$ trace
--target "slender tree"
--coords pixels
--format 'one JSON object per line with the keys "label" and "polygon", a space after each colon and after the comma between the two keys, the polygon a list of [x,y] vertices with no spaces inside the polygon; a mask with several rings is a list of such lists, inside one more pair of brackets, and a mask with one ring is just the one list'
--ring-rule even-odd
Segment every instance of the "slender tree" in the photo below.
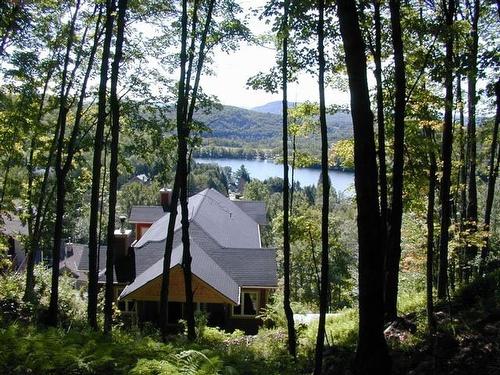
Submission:
{"label": "slender tree", "polygon": [[[23,300],[28,301],[32,300],[35,283],[34,271],[35,259],[35,255],[38,248],[41,235],[42,219],[45,215],[44,204],[47,200],[46,193],[48,186],[48,180],[50,168],[52,163],[53,147],[51,147],[48,157],[41,186],[39,192],[39,198],[37,204],[37,209],[34,208],[34,190],[33,186],[34,182],[34,156],[40,134],[36,130],[40,125],[46,108],[45,103],[49,84],[54,73],[55,68],[52,63],[47,72],[42,93],[39,104],[37,117],[35,122],[36,126],[32,127],[32,131],[27,169],[28,169],[28,188],[27,192],[28,210],[28,235],[30,240],[27,248],[26,265],[26,276],[25,291],[23,296]],[[51,144],[55,146],[55,142]]]}
{"label": "slender tree", "polygon": [[114,268],[114,239],[117,193],[118,165],[119,137],[120,133],[120,109],[117,89],[119,77],[119,68],[123,53],[124,36],[125,28],[125,20],[128,0],[118,0],[117,29],[115,47],[115,51],[111,69],[110,86],[111,131],[110,157],[109,174],[109,200],[107,234],[106,271],[105,303],[104,308],[104,333],[110,333],[112,328],[112,306],[114,298],[113,272]]}
{"label": "slender tree", "polygon": [[179,201],[180,173],[178,173],[179,165],[182,159],[182,153],[180,149],[181,138],[183,134],[183,128],[182,123],[184,119],[184,109],[183,100],[186,84],[185,80],[187,57],[187,31],[188,17],[187,0],[182,0],[181,30],[180,70],[178,86],[178,92],[176,113],[177,129],[179,140],[177,155],[178,161],[172,193],[170,209],[169,210],[169,218],[163,263],[162,284],[160,298],[160,327],[163,340],[166,341],[168,333],[168,298],[169,288],[170,266],[174,235],[175,224],[177,216],[177,206]]}
{"label": "slender tree", "polygon": [[[467,226],[471,232],[477,231],[478,211],[476,177],[476,163],[477,159],[476,140],[476,106],[478,99],[476,85],[477,87],[478,69],[477,62],[479,37],[478,30],[478,25],[481,7],[479,0],[473,0],[473,7],[468,0],[466,0],[466,5],[471,14],[470,24],[471,24],[469,49],[467,58],[468,62],[467,77],[467,105],[468,109],[467,128],[467,192]],[[474,259],[477,253],[477,247],[473,244],[466,247],[467,255],[467,261],[470,262]],[[466,273],[471,276],[471,272]]]}
{"label": "slender tree", "polygon": [[452,29],[455,11],[455,0],[443,0],[442,5],[447,31],[445,38],[445,92],[445,109],[443,127],[441,154],[441,159],[443,164],[440,194],[441,210],[439,260],[438,285],[438,299],[445,299],[447,295],[448,285],[448,253],[449,231],[451,212],[450,196],[451,174],[451,163],[453,134],[453,122],[453,45],[454,39]]}
{"label": "slender tree", "polygon": [[89,325],[92,329],[97,329],[97,308],[98,286],[98,252],[99,208],[99,198],[101,178],[102,156],[104,133],[106,118],[106,97],[111,43],[116,6],[115,0],[106,0],[106,12],[104,38],[100,70],[100,78],[98,96],[98,110],[97,121],[95,131],[92,176],[92,182],[90,208],[89,237],[89,269],[88,278],[89,282],[88,291],[88,305],[87,309]]}
{"label": "slender tree", "polygon": [[436,331],[436,322],[434,316],[433,289],[433,282],[434,242],[434,221],[435,199],[436,180],[437,166],[434,148],[434,141],[433,132],[430,128],[426,127],[424,131],[429,144],[428,159],[429,157],[429,182],[427,208],[427,248],[426,271],[426,303],[428,327],[430,335],[434,335]]}
{"label": "slender tree", "polygon": [[[457,175],[457,182],[458,190],[457,194],[459,199],[457,199],[460,203],[459,207],[455,211],[455,216],[459,214],[460,231],[465,231],[465,224],[467,216],[467,174],[466,145],[466,139],[464,130],[465,122],[464,107],[462,97],[462,77],[459,71],[457,77],[457,100],[456,98],[459,114],[459,122],[460,126],[458,134],[459,160],[459,172]],[[465,249],[461,248],[458,252],[458,277],[460,282],[463,282],[464,264],[464,255]]]}
{"label": "slender tree", "polygon": [[404,145],[404,127],[406,100],[406,81],[403,42],[401,27],[400,4],[400,0],[389,0],[391,19],[391,31],[394,53],[395,102],[394,111],[394,149],[392,179],[392,193],[390,223],[390,228],[387,251],[386,264],[385,307],[386,320],[391,321],[397,318],[397,301],[399,277],[399,264],[401,256],[401,232],[403,208],[402,196],[403,192]]}
{"label": "slender tree", "polygon": [[285,0],[283,7],[284,11],[282,27],[282,80],[283,95],[282,104],[282,136],[283,158],[283,254],[284,290],[284,296],[283,305],[287,321],[288,337],[288,351],[296,359],[296,336],[294,324],[293,313],[290,303],[290,225],[289,221],[290,207],[289,180],[288,145],[288,106],[287,93],[288,71],[288,50],[289,16],[289,0]]}
{"label": "slender tree", "polygon": [[67,170],[62,164],[66,128],[67,124],[67,115],[69,111],[68,100],[69,91],[72,84],[72,76],[68,77],[69,69],[69,64],[75,37],[75,27],[81,2],[77,0],[74,12],[70,21],[65,54],[62,70],[59,99],[59,110],[55,137],[56,141],[56,158],[55,162],[56,182],[56,217],[54,230],[52,254],[52,269],[50,301],[47,316],[47,323],[53,326],[57,325],[58,318],[59,268],[61,245],[63,220],[66,190],[65,177]]}
{"label": "slender tree", "polygon": [[374,10],[375,44],[373,52],[375,66],[374,73],[376,80],[377,123],[378,149],[379,182],[380,192],[380,203],[382,231],[385,239],[387,235],[388,207],[387,182],[386,160],[385,139],[385,125],[384,104],[383,89],[382,68],[381,21],[381,14],[380,10],[381,4],[380,0],[373,0]]}
{"label": "slender tree", "polygon": [[183,253],[182,264],[185,284],[186,306],[186,316],[188,331],[188,338],[193,341],[196,336],[193,303],[193,298],[191,264],[192,259],[190,252],[189,223],[188,200],[188,177],[190,170],[189,164],[190,156],[188,153],[188,141],[192,124],[198,90],[206,52],[206,46],[208,34],[211,24],[215,4],[215,0],[210,0],[207,6],[207,13],[200,40],[194,83],[191,83],[191,77],[193,73],[198,17],[197,15],[199,4],[196,0],[193,7],[192,33],[188,64],[186,75],[185,93],[183,99],[183,134],[179,138],[178,157],[183,159],[179,159],[176,172],[179,171],[180,177],[180,200],[182,219],[182,233]]}
{"label": "slender tree", "polygon": [[[496,180],[498,174],[500,159],[500,149],[498,141],[498,137],[500,117],[500,79],[495,84],[496,108],[496,112],[491,145],[490,150],[488,182],[484,220],[484,226],[487,231],[490,231],[491,218]],[[486,263],[490,250],[490,244],[489,237],[487,237],[485,245],[481,253],[481,264],[480,275],[484,274]]]}
{"label": "slender tree", "polygon": [[318,49],[319,67],[318,74],[320,122],[321,136],[321,160],[322,194],[321,245],[322,243],[321,260],[321,280],[320,303],[320,311],[316,344],[315,357],[315,364],[314,375],[320,375],[322,371],[323,350],[325,337],[325,325],[326,313],[328,306],[329,284],[329,261],[328,257],[329,247],[329,203],[330,181],[328,173],[328,146],[325,97],[325,65],[326,67],[324,48],[324,15],[326,7],[324,0],[319,0],[318,5],[319,19],[317,28],[318,40]]}
{"label": "slender tree", "polygon": [[383,333],[384,317],[383,288],[384,283],[383,272],[384,250],[382,229],[380,225],[380,216],[377,180],[376,150],[374,140],[373,117],[370,107],[369,93],[367,81],[365,47],[359,24],[355,1],[351,0],[340,0],[337,4],[337,9],[343,43],[351,97],[351,110],[354,133],[355,184],[358,215],[357,219],[358,227],[359,257],[359,332],[355,363],[355,369],[358,374],[389,374],[391,369],[391,363]]}

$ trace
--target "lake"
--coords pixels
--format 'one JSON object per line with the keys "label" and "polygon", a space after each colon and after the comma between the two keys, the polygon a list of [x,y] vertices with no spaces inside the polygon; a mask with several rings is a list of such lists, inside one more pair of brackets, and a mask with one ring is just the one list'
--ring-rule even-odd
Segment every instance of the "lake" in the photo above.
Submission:
{"label": "lake", "polygon": [[[222,167],[231,167],[233,173],[243,165],[245,166],[251,178],[255,178],[260,180],[264,180],[271,177],[278,177],[283,178],[283,165],[274,163],[272,160],[254,160],[225,158],[195,158],[196,163],[211,163],[216,164]],[[349,196],[354,195],[354,173],[333,170],[329,170],[329,174],[333,187],[337,191]],[[302,187],[310,185],[316,185],[320,175],[320,170],[311,168],[296,168],[295,173],[295,180],[299,182]],[[289,178],[291,179],[291,168]]]}

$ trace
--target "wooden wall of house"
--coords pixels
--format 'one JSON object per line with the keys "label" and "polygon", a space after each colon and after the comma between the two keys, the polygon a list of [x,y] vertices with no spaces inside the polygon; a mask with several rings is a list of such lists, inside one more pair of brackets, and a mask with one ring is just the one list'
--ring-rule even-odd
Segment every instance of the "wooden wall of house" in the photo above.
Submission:
{"label": "wooden wall of house", "polygon": [[[227,298],[193,274],[192,282],[194,294],[194,302],[217,303],[231,303]],[[186,302],[185,294],[184,277],[183,272],[180,266],[175,266],[170,272],[169,300],[175,302]],[[159,301],[160,297],[161,283],[161,275],[141,288],[128,295],[126,299],[130,299],[146,301]]]}
{"label": "wooden wall of house", "polygon": [[135,228],[135,239],[138,240],[140,239],[147,230],[153,224],[141,223],[136,223]]}

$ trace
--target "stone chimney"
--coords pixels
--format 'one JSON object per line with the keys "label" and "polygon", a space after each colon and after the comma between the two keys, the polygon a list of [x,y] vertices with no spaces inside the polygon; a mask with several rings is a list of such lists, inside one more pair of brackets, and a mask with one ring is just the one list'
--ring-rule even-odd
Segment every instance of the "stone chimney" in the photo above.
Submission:
{"label": "stone chimney", "polygon": [[118,282],[129,282],[134,280],[135,276],[135,255],[132,247],[131,246],[133,241],[132,230],[126,228],[125,224],[126,216],[121,215],[120,218],[120,228],[114,231],[113,254],[115,272]]}
{"label": "stone chimney", "polygon": [[170,209],[171,202],[172,198],[172,189],[171,189],[164,188],[160,189],[160,204],[163,208],[164,212],[168,212]]}

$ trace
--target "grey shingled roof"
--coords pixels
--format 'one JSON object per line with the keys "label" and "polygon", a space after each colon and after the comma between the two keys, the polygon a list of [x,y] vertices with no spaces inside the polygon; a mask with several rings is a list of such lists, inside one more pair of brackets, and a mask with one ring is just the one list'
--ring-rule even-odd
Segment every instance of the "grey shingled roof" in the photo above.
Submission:
{"label": "grey shingled roof", "polygon": [[[257,248],[226,248],[222,247],[209,236],[205,232],[197,223],[191,223],[190,230],[191,248],[200,248],[215,262],[241,286],[258,286],[275,287],[277,284],[276,253],[275,249]],[[135,248],[136,260],[136,274],[139,275],[144,272],[155,263],[159,260],[163,259],[165,243],[165,240],[158,242],[150,242],[139,248]],[[174,248],[182,246],[179,230],[174,237]],[[196,261],[193,256],[193,270]]]}
{"label": "grey shingled roof", "polygon": [[236,200],[231,201],[242,209],[249,216],[260,225],[266,225],[268,224],[266,208],[265,203],[261,201],[254,201]]}
{"label": "grey shingled roof", "polygon": [[[189,216],[189,221],[198,225],[212,238],[222,247],[247,248],[255,248],[260,247],[260,236],[258,223],[254,220],[232,201],[213,189],[207,189],[189,198],[188,204]],[[169,215],[167,214],[161,218],[152,225],[135,245],[135,247],[141,247],[150,242],[162,242],[166,237],[166,229],[168,225]],[[175,228],[176,232],[180,227],[180,215],[178,215],[176,221]]]}
{"label": "grey shingled roof", "polygon": [[241,286],[250,286],[273,287],[277,286],[276,263],[276,253],[274,249],[264,249],[260,248],[254,249],[236,249],[222,248],[218,251],[210,254],[213,260],[229,273],[234,280]]}
{"label": "grey shingled roof", "polygon": [[[59,265],[59,269],[66,268],[71,271],[72,274],[77,277],[83,277],[83,272],[79,268],[79,267],[84,249],[88,249],[85,245],[73,243],[75,244],[72,244],[73,254],[66,257],[60,261]],[[88,250],[87,252],[87,265],[88,263]]]}
{"label": "grey shingled roof", "polygon": [[[230,275],[226,272],[203,251],[203,250],[193,242],[191,243],[192,269],[192,274],[205,282],[234,303],[239,305],[239,285],[232,279]],[[120,298],[124,298],[133,292],[137,290],[149,282],[161,276],[163,269],[163,257],[141,274],[129,285],[122,291]],[[173,249],[170,266],[171,269],[181,264],[182,260],[182,245],[179,245]]]}
{"label": "grey shingled roof", "polygon": [[8,214],[4,214],[0,215],[4,222],[3,228],[1,228],[1,232],[9,236],[18,237],[18,235],[28,235],[28,226],[23,225],[19,217],[16,214],[10,213]]}
{"label": "grey shingled roof", "polygon": [[[89,269],[89,255],[88,246],[84,245],[82,245],[82,252],[78,266],[78,270],[81,271],[88,271]],[[105,245],[101,245],[99,255],[99,270],[103,270],[105,268],[106,262],[106,254],[107,246]]]}
{"label": "grey shingled roof", "polygon": [[130,215],[129,219],[129,223],[144,223],[151,224],[155,222],[159,219],[166,214],[161,206],[132,206]]}

